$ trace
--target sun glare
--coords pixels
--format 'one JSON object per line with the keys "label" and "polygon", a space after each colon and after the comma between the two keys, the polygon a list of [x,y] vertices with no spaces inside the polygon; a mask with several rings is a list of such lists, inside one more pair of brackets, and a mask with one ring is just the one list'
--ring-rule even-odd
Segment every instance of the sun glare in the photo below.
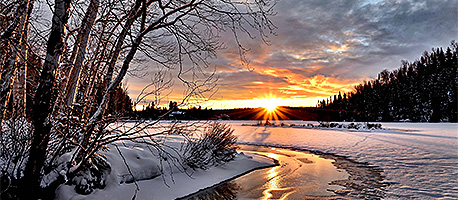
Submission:
{"label": "sun glare", "polygon": [[284,114],[288,114],[287,108],[286,110],[285,107],[285,99],[275,98],[275,97],[271,95],[266,98],[258,99],[254,100],[257,108],[262,108],[264,109],[258,111],[254,117],[254,118],[259,119],[267,120],[266,125],[270,120],[274,120],[276,121],[282,119],[288,119],[288,117]]}
{"label": "sun glare", "polygon": [[279,105],[280,107],[280,103],[281,103],[279,99],[271,98],[273,99],[261,99],[257,100],[258,106],[265,108],[268,112],[272,112],[276,110]]}
{"label": "sun glare", "polygon": [[275,105],[267,105],[263,107],[268,111],[271,112],[275,110],[277,110],[275,109],[279,106]]}

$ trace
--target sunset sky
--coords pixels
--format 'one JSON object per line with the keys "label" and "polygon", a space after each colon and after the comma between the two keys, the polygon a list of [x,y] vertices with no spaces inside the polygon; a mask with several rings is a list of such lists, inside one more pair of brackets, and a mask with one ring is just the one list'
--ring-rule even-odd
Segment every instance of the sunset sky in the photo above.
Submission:
{"label": "sunset sky", "polygon": [[[253,40],[247,37],[240,38],[242,43],[250,50],[247,55],[252,71],[241,65],[237,49],[233,38],[228,36],[221,38],[227,48],[218,52],[218,58],[211,60],[219,78],[217,91],[211,97],[209,101],[199,104],[203,106],[216,109],[223,108],[259,107],[265,104],[275,104],[279,106],[315,106],[318,99],[322,99],[343,91],[350,91],[355,84],[374,78],[383,69],[391,70],[399,67],[401,60],[413,61],[421,56],[424,51],[429,51],[434,47],[447,47],[451,41],[458,39],[458,0],[452,0],[347,0],[281,0],[275,8],[278,14],[271,18],[277,28],[274,35],[269,36],[270,45],[266,45],[258,38]],[[128,77],[127,83],[130,95],[134,100],[141,89],[151,77],[140,78]],[[166,104],[171,100],[179,101],[184,95],[181,83],[175,80],[175,86],[169,91],[163,94],[170,94],[160,102]],[[177,72],[169,71],[172,75]]]}

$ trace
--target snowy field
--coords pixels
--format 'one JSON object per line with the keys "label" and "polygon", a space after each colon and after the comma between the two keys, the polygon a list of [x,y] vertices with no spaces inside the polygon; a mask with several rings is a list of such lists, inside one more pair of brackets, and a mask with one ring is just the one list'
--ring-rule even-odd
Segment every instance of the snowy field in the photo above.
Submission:
{"label": "snowy field", "polygon": [[[256,169],[264,168],[274,166],[273,160],[257,155],[246,153],[238,153],[234,160],[211,168],[206,170],[199,169],[193,170],[184,168],[176,162],[167,162],[167,159],[172,159],[172,157],[167,157],[164,153],[160,153],[153,148],[146,145],[129,143],[130,142],[118,142],[114,145],[110,145],[108,151],[101,153],[106,157],[111,169],[106,179],[106,187],[102,189],[96,189],[91,193],[87,195],[76,194],[74,185],[61,185],[56,191],[56,200],[103,200],[110,199],[114,200],[135,199],[139,200],[156,199],[174,199],[191,194],[200,190],[241,175]],[[177,135],[169,135],[164,137],[160,136],[156,137],[158,142],[163,142],[164,146],[172,147],[179,150],[184,138]],[[163,149],[169,154],[175,154],[175,151],[168,149]],[[124,159],[129,166],[127,169]],[[137,181],[133,182],[134,176]],[[162,156],[162,160],[157,158]]]}
{"label": "snowy field", "polygon": [[[330,130],[302,127],[308,124],[318,122],[290,121],[281,121],[285,124],[295,124],[295,127],[248,126],[245,124],[256,124],[256,121],[224,121],[232,126],[240,144],[250,144],[289,147],[335,154],[348,157],[359,162],[366,162],[372,165],[379,166],[384,170],[385,182],[391,184],[386,191],[387,199],[458,199],[458,124],[445,123],[435,124],[413,123],[382,123],[382,129],[343,130],[343,129]],[[133,148],[118,144],[120,150],[124,155],[126,160],[131,166],[127,169],[116,148],[111,146],[109,151],[104,153],[112,168],[111,173],[108,175],[106,189],[97,189],[89,195],[79,195],[74,192],[74,186],[62,185],[57,191],[57,199],[131,199],[134,195],[139,199],[171,199],[182,197],[226,180],[243,174],[253,169],[272,165],[272,160],[253,155],[247,156],[239,153],[236,159],[223,165],[206,170],[188,171],[191,175],[187,174],[157,160],[158,154],[145,146],[137,145]],[[163,138],[166,145],[179,147],[183,140],[182,136],[170,135]],[[137,181],[137,185],[132,183],[128,170],[131,170]],[[273,122],[279,124],[282,122]]]}
{"label": "snowy field", "polygon": [[[427,199],[458,199],[458,124],[446,123],[429,124],[421,123],[382,123],[382,127],[391,130],[356,131],[334,130],[326,130],[284,127],[242,126],[242,124],[253,124],[257,121],[232,121],[228,123],[235,129],[235,133],[238,137],[239,143],[301,148],[346,156],[360,162],[366,162],[383,168],[386,181],[392,184],[387,190],[387,199],[408,199],[412,198]],[[282,121],[283,123],[300,125],[310,123],[301,121]]]}

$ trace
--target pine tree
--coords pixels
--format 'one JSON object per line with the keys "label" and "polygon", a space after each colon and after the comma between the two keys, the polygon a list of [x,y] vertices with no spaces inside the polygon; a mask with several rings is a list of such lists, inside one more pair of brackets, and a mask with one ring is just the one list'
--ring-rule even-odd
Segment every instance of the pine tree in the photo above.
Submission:
{"label": "pine tree", "polygon": [[444,53],[442,48],[433,49],[430,53],[425,52],[418,61],[410,63],[406,61],[402,61],[401,66],[397,69],[392,71],[384,70],[378,74],[376,79],[364,82],[356,86],[352,92],[342,98],[340,93],[328,102],[319,104],[322,108],[333,109],[342,109],[353,112],[357,114],[356,119],[383,121],[398,121],[403,120],[433,122],[440,122],[444,121],[457,122],[457,93],[458,73],[457,54],[458,44],[453,40]]}

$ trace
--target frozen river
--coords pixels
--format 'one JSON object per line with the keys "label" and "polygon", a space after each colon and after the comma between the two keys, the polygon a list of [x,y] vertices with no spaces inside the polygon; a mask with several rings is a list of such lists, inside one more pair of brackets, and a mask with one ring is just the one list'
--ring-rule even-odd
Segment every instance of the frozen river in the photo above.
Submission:
{"label": "frozen river", "polygon": [[345,157],[302,150],[297,150],[275,147],[269,147],[254,145],[239,145],[239,151],[247,153],[262,155],[276,160],[277,165],[272,167],[255,170],[245,175],[236,178],[199,191],[183,198],[183,200],[231,199],[251,200],[264,199],[334,199],[379,199],[385,196],[385,189],[387,184],[381,183],[383,179],[380,168],[369,166],[365,163],[360,163],[350,160]]}
{"label": "frozen river", "polygon": [[[281,127],[244,126],[241,124],[254,124],[256,121],[229,121],[234,129],[240,143],[275,146],[280,147],[290,147],[346,156],[359,162],[367,162],[372,165],[379,166],[384,170],[385,182],[392,184],[387,189],[386,194],[388,199],[408,199],[412,198],[429,199],[458,199],[458,124],[445,123],[435,124],[413,123],[382,123],[383,127],[391,129],[368,132],[333,130],[327,130]],[[297,121],[282,121],[286,124],[306,124],[309,122]]]}

